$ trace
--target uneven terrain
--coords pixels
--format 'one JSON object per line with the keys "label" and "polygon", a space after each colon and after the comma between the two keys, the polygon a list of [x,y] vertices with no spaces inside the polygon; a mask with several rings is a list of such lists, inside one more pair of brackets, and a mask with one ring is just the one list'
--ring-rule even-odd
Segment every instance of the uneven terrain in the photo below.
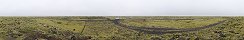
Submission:
{"label": "uneven terrain", "polygon": [[232,16],[50,16],[42,17],[34,16],[36,17],[26,16],[27,17],[22,16],[22,17],[13,16],[5,17],[0,17],[0,40],[243,40],[244,38],[244,33],[243,29],[244,25],[244,17]]}

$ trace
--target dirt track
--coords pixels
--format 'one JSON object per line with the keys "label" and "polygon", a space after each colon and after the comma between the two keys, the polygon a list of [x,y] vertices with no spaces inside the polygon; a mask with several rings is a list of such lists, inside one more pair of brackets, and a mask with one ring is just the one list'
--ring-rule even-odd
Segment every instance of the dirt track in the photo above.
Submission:
{"label": "dirt track", "polygon": [[[215,23],[200,27],[192,28],[177,29],[175,28],[157,28],[143,27],[139,27],[133,26],[125,25],[121,23],[120,24],[120,20],[125,20],[123,19],[119,19],[111,20],[108,18],[105,18],[110,20],[71,20],[74,21],[113,21],[114,24],[120,26],[118,27],[122,27],[137,31],[149,34],[159,34],[172,33],[186,32],[191,31],[195,31],[208,28],[212,27],[225,22],[226,21],[228,20],[226,20],[220,21]],[[157,20],[196,20],[194,19],[154,19]]]}
{"label": "dirt track", "polygon": [[[151,34],[159,34],[172,33],[185,32],[191,31],[195,31],[203,29],[212,27],[219,24],[223,23],[227,20],[220,21],[216,23],[210,24],[205,26],[193,28],[180,29],[172,28],[156,28],[142,27],[131,26],[125,25],[120,23],[120,19],[117,19],[113,21],[115,25],[119,25],[118,26],[130,29],[135,30],[137,31],[146,33]],[[173,30],[173,31],[172,32],[172,30]]]}

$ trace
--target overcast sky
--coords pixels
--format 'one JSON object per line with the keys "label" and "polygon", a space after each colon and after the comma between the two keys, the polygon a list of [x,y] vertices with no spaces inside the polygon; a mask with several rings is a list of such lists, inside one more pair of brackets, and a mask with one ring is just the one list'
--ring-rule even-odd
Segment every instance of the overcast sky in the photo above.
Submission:
{"label": "overcast sky", "polygon": [[3,16],[63,16],[61,15],[66,16],[164,16],[175,15],[173,16],[182,15],[235,15],[244,16],[244,0],[0,0],[0,15]]}

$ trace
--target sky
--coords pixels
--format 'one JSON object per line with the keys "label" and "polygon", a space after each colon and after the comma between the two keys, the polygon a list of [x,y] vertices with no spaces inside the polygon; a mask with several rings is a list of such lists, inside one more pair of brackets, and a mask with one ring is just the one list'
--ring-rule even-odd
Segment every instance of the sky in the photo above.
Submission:
{"label": "sky", "polygon": [[0,16],[244,16],[244,0],[0,0]]}

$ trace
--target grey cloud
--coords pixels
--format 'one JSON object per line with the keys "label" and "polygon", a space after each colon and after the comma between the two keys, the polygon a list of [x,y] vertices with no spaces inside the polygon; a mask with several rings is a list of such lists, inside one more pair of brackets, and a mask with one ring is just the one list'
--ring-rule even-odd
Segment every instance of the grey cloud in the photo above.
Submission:
{"label": "grey cloud", "polygon": [[174,15],[242,15],[243,17],[244,13],[244,0],[0,0],[0,15],[3,16],[59,16],[63,15],[68,16],[155,16]]}

